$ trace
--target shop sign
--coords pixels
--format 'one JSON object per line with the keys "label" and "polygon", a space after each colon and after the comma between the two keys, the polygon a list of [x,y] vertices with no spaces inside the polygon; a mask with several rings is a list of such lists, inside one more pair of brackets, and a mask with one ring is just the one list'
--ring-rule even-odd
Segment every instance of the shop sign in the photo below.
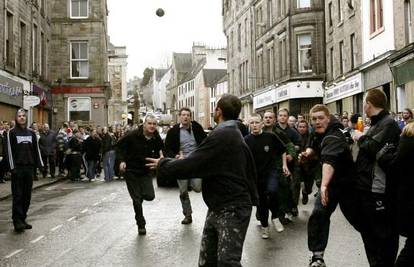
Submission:
{"label": "shop sign", "polygon": [[24,96],[23,99],[23,105],[24,109],[28,109],[37,105],[40,103],[40,98],[32,95],[33,96]]}
{"label": "shop sign", "polygon": [[23,84],[6,77],[0,75],[0,102],[6,103],[9,104],[16,106],[22,106],[23,102]]}
{"label": "shop sign", "polygon": [[326,90],[324,103],[329,103],[360,93],[363,91],[361,74],[357,75],[349,78],[342,82],[338,85],[334,87],[327,90]]}
{"label": "shop sign", "polygon": [[74,111],[90,111],[91,107],[91,99],[89,98],[70,98],[68,99],[69,103],[69,112]]}
{"label": "shop sign", "polygon": [[271,90],[264,92],[258,95],[254,96],[253,107],[255,109],[271,105],[274,103],[275,103],[275,89],[271,89]]}

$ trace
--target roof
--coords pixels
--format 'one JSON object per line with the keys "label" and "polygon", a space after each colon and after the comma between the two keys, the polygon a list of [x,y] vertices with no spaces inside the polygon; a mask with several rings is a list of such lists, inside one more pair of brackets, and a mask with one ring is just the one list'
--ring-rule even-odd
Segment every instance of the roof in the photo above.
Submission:
{"label": "roof", "polygon": [[192,64],[192,54],[190,53],[175,53],[174,51],[173,56],[173,61],[177,72],[188,72],[191,70]]}
{"label": "roof", "polygon": [[197,65],[192,68],[184,77],[180,82],[181,83],[183,83],[191,80],[195,78],[197,75],[203,68],[206,63],[206,61],[205,59],[198,61]]}
{"label": "roof", "polygon": [[227,75],[227,70],[225,69],[204,69],[203,73],[204,77],[205,85],[208,87],[212,87],[218,83],[223,77]]}
{"label": "roof", "polygon": [[154,69],[155,77],[156,81],[160,81],[164,75],[168,72],[168,69]]}

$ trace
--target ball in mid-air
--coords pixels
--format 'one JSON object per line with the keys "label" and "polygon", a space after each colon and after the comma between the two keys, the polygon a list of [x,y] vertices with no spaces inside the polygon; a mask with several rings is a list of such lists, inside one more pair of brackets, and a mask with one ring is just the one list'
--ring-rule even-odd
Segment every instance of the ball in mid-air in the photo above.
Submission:
{"label": "ball in mid-air", "polygon": [[159,17],[163,17],[165,13],[165,12],[162,8],[158,8],[156,11],[156,15]]}

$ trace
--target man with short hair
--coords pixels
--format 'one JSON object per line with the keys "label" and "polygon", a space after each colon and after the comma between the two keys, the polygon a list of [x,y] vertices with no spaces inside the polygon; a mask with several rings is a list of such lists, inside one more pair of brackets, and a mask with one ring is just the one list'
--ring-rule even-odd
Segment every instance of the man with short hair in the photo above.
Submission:
{"label": "man with short hair", "polygon": [[22,109],[19,109],[16,114],[16,126],[7,133],[7,139],[5,148],[5,159],[7,159],[12,176],[11,186],[13,199],[12,216],[14,228],[15,232],[21,232],[27,229],[32,229],[32,226],[26,222],[27,214],[30,204],[34,172],[36,165],[40,168],[43,167],[43,164],[36,134],[32,130],[27,128],[26,110]]}
{"label": "man with short hair", "polygon": [[57,163],[59,170],[59,175],[63,176],[66,165],[65,167],[65,152],[68,146],[68,137],[67,133],[68,125],[67,123],[63,123],[61,128],[58,132],[57,137],[56,135],[57,151]]}
{"label": "man with short hair", "polygon": [[318,104],[311,109],[310,113],[315,132],[314,138],[310,142],[308,148],[300,154],[299,159],[303,163],[311,159],[318,159],[322,165],[322,181],[321,186],[315,201],[314,208],[308,222],[308,245],[309,249],[313,254],[310,262],[309,267],[325,267],[324,254],[327,244],[329,235],[330,217],[339,203],[342,211],[349,221],[353,222],[352,208],[354,210],[353,195],[353,189],[352,178],[354,177],[352,157],[347,143],[345,137],[340,129],[343,127],[340,122],[330,115],[328,108],[324,105]]}
{"label": "man with short hair", "polygon": [[224,94],[217,103],[214,114],[214,121],[219,124],[200,145],[197,149],[190,154],[187,158],[179,159],[166,158],[162,159],[149,159],[147,166],[158,169],[157,176],[163,176],[167,179],[198,177],[202,178],[203,198],[208,208],[206,220],[204,227],[201,243],[199,262],[199,266],[241,266],[240,262],[245,238],[251,215],[252,205],[257,205],[256,176],[255,166],[251,153],[240,132],[237,121],[242,105],[240,99],[233,95]]}
{"label": "man with short hair", "polygon": [[297,125],[297,120],[295,116],[289,116],[288,121],[289,128],[290,126],[292,129],[296,129]]}
{"label": "man with short hair", "polygon": [[353,138],[358,141],[359,151],[356,163],[357,176],[356,185],[358,192],[358,199],[360,211],[361,222],[360,231],[364,244],[368,260],[371,267],[393,266],[397,255],[399,242],[399,236],[396,225],[396,218],[395,209],[392,201],[395,181],[392,173],[387,173],[389,167],[381,161],[383,155],[382,150],[391,144],[397,146],[401,132],[396,121],[392,119],[387,109],[387,97],[380,89],[372,89],[367,92],[364,103],[364,112],[371,121],[371,126],[366,133],[356,132]]}
{"label": "man with short hair", "polygon": [[402,120],[401,120],[398,122],[400,130],[401,129],[403,129],[412,119],[413,121],[413,113],[410,108],[405,108],[403,112],[402,113]]}
{"label": "man with short hair", "polygon": [[42,171],[43,177],[44,178],[46,178],[48,170],[48,165],[51,178],[55,178],[55,165],[56,143],[57,145],[56,137],[56,133],[52,130],[50,129],[48,124],[46,122],[43,127],[43,131],[40,132],[39,146],[41,151],[42,158],[44,165],[44,167]]}
{"label": "man with short hair", "polygon": [[[251,133],[244,138],[251,151],[255,162],[258,180],[258,188],[259,200],[258,211],[262,229],[262,239],[269,239],[269,226],[268,222],[269,216],[269,209],[272,213],[272,220],[278,232],[282,232],[277,227],[276,221],[279,217],[285,215],[279,213],[277,194],[279,180],[279,176],[283,175],[287,176],[290,174],[286,162],[286,147],[282,142],[275,134],[267,132],[262,132],[263,124],[261,116],[258,114],[254,114],[250,117],[249,122]],[[282,170],[278,169],[277,161],[280,156],[282,159]]]}
{"label": "man with short hair", "polygon": [[151,115],[147,115],[142,126],[137,129],[130,132],[119,140],[117,144],[117,156],[120,161],[119,168],[121,172],[125,172],[124,177],[126,181],[128,191],[132,200],[135,213],[135,218],[138,229],[138,235],[146,235],[146,221],[143,214],[142,204],[144,200],[151,201],[155,198],[153,183],[153,174],[149,167],[145,166],[147,157],[156,158],[160,157],[160,154],[164,147],[163,143],[157,131],[157,120],[155,116]]}
{"label": "man with short hair", "polygon": [[[168,157],[180,157],[181,153],[185,158],[196,149],[207,136],[202,126],[195,121],[191,121],[191,109],[184,107],[179,110],[179,117],[180,123],[176,124],[168,131],[165,142],[165,148]],[[180,192],[180,201],[181,201],[184,218],[181,222],[183,224],[188,224],[192,223],[192,209],[188,189],[189,185],[196,192],[201,192],[201,178],[192,178],[187,180],[179,179],[177,180]]]}

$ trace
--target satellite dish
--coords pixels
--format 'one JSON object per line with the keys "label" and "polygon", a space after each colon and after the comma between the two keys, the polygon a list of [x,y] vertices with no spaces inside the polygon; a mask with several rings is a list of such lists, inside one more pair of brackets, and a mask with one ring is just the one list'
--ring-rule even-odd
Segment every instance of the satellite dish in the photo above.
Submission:
{"label": "satellite dish", "polygon": [[165,12],[162,8],[158,8],[156,11],[156,15],[159,17],[163,17],[165,13]]}

